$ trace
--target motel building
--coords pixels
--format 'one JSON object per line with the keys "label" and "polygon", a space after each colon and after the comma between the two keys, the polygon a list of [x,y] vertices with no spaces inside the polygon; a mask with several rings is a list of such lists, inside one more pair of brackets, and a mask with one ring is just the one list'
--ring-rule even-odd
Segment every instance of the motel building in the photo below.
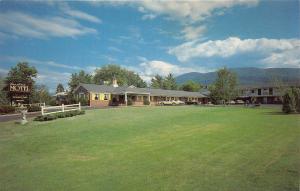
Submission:
{"label": "motel building", "polygon": [[77,98],[84,98],[88,100],[89,106],[94,107],[117,106],[124,106],[129,105],[128,102],[131,102],[132,105],[144,105],[145,100],[149,101],[150,105],[158,105],[162,101],[177,101],[179,100],[188,103],[202,104],[208,102],[208,98],[202,94],[198,92],[192,92],[172,90],[168,90],[147,88],[139,88],[132,86],[118,86],[117,82],[114,78],[112,85],[81,84],[78,85],[74,92]]}
{"label": "motel building", "polygon": [[273,85],[250,86],[240,86],[239,89],[239,95],[237,99],[243,100],[244,101],[248,101],[250,104],[253,100],[253,102],[263,104],[280,104],[282,103],[281,98],[285,89],[295,87],[299,89],[300,85],[297,81],[297,83],[287,83],[281,86],[280,88]]}

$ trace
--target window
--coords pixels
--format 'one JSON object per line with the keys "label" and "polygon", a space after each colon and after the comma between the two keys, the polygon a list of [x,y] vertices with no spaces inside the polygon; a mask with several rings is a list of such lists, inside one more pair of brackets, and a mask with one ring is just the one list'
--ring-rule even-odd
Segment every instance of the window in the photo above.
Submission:
{"label": "window", "polygon": [[269,88],[269,95],[273,95],[273,88]]}
{"label": "window", "polygon": [[109,94],[104,94],[104,100],[108,100],[109,98]]}
{"label": "window", "polygon": [[79,93],[79,97],[81,98],[85,98],[85,94],[83,93]]}
{"label": "window", "polygon": [[251,90],[252,95],[255,91],[256,90]]}
{"label": "window", "polygon": [[99,94],[95,94],[94,100],[99,100]]}
{"label": "window", "polygon": [[258,89],[258,95],[261,95],[261,89]]}

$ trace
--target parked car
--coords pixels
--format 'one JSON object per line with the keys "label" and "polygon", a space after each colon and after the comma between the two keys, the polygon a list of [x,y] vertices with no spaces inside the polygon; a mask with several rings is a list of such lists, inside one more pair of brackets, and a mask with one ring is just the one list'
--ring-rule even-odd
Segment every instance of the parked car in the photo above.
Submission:
{"label": "parked car", "polygon": [[225,103],[231,105],[236,104],[236,102],[232,100]]}
{"label": "parked car", "polygon": [[169,100],[167,101],[161,101],[160,100],[159,105],[182,105],[185,103],[179,100],[174,101],[176,100]]}
{"label": "parked car", "polygon": [[173,101],[173,103],[175,103],[177,105],[184,105],[185,103],[185,102],[178,100],[177,101]]}
{"label": "parked car", "polygon": [[157,103],[160,105],[172,105],[172,102],[168,100],[166,101],[161,101]]}
{"label": "parked car", "polygon": [[242,100],[236,100],[236,104],[243,104],[246,103]]}
{"label": "parked car", "polygon": [[190,105],[197,105],[199,103],[196,101],[188,101],[186,102],[185,103],[185,104]]}

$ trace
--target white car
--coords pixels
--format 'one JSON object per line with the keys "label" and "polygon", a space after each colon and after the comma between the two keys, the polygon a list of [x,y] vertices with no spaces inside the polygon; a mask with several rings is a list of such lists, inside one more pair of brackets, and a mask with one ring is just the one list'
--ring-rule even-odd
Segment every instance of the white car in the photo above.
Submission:
{"label": "white car", "polygon": [[246,103],[242,100],[236,100],[236,104],[243,104]]}
{"label": "white car", "polygon": [[177,105],[184,105],[185,103],[185,102],[179,100],[173,101],[171,101]]}
{"label": "white car", "polygon": [[179,100],[174,101],[176,100],[169,100],[167,101],[161,101],[160,100],[159,105],[181,105],[185,104],[185,103]]}

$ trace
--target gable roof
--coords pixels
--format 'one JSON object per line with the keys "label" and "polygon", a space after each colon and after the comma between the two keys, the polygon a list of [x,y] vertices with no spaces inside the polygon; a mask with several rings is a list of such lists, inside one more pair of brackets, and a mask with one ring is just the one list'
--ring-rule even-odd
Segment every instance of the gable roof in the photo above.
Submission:
{"label": "gable roof", "polygon": [[80,83],[76,89],[73,91],[77,91],[79,87],[83,87],[85,89],[90,92],[100,92],[116,94],[123,94],[127,93],[138,94],[149,94],[153,96],[158,96],[177,97],[196,97],[200,98],[205,97],[207,97],[199,92],[192,92],[176,90],[153,89],[151,88],[135,88],[131,86],[127,86],[115,87],[106,85],[86,84]]}

